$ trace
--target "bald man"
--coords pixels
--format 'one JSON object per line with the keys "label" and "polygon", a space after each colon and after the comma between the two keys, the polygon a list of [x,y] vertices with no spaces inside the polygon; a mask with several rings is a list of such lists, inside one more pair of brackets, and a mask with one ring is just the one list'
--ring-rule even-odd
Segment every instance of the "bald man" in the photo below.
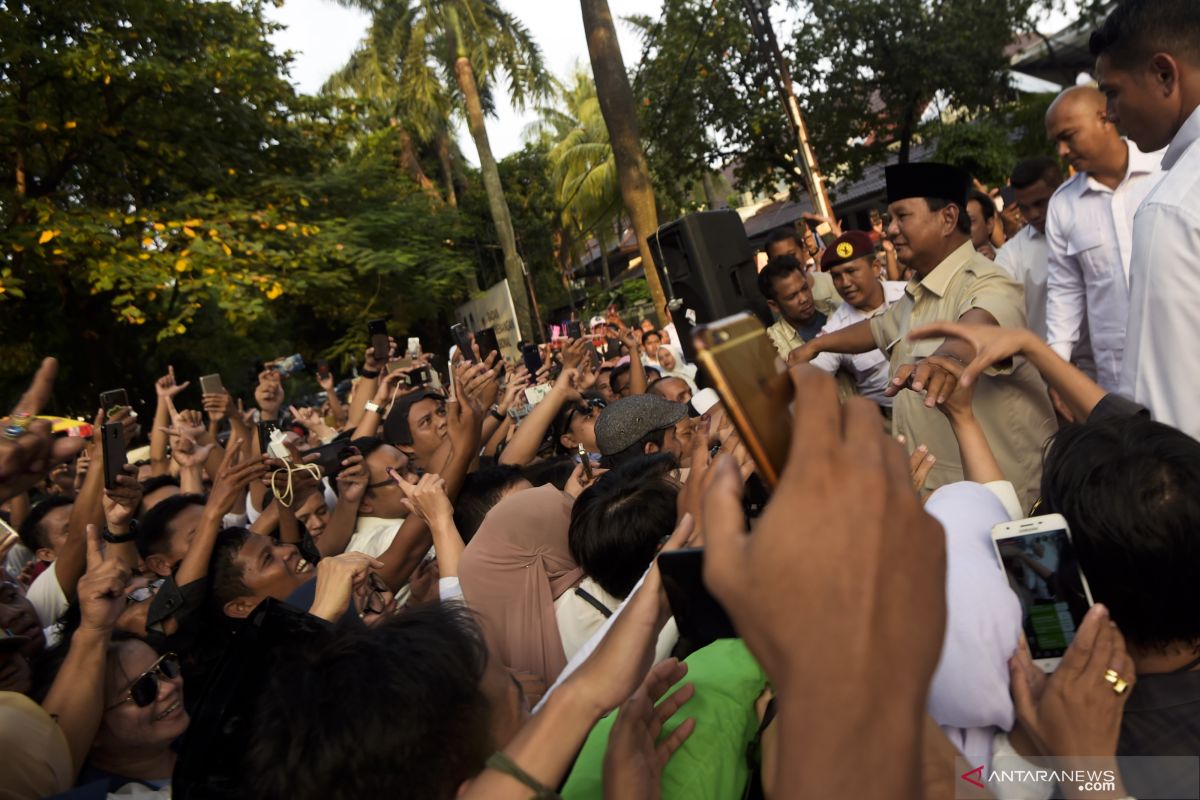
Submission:
{"label": "bald man", "polygon": [[1058,153],[1077,173],[1059,187],[1050,200],[1046,223],[1048,260],[1046,323],[1048,344],[1062,357],[1069,361],[1086,322],[1093,350],[1097,382],[1109,392],[1118,390],[1129,314],[1129,270],[1131,261],[1133,217],[1140,203],[1163,176],[1160,167],[1163,151],[1145,153],[1121,137],[1114,125],[1107,120],[1105,96],[1093,86],[1076,86],[1063,91],[1049,107],[1045,120],[1048,137],[1055,143]]}

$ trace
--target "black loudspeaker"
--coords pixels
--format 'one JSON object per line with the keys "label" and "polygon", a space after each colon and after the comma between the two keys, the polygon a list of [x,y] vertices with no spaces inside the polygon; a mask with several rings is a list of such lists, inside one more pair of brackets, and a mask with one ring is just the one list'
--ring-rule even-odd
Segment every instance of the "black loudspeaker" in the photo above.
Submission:
{"label": "black loudspeaker", "polygon": [[696,360],[690,327],[745,311],[753,313],[767,325],[772,323],[772,315],[757,287],[757,271],[753,253],[739,215],[733,209],[693,213],[660,227],[648,240],[669,303],[673,319],[680,335],[682,348],[689,361]]}

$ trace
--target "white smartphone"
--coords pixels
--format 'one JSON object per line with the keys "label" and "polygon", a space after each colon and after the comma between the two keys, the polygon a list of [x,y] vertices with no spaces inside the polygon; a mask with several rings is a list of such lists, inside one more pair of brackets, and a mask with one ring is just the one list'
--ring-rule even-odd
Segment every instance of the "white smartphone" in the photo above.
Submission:
{"label": "white smartphone", "polygon": [[406,354],[408,358],[413,359],[418,358],[422,353],[420,339],[417,337],[408,337],[407,342]]}
{"label": "white smartphone", "polygon": [[1076,557],[1065,518],[1057,513],[997,524],[992,531],[993,544],[1002,569],[1021,604],[1023,630],[1034,661],[1045,671],[1053,671],[1072,642],[1077,630],[1093,601],[1089,586]]}

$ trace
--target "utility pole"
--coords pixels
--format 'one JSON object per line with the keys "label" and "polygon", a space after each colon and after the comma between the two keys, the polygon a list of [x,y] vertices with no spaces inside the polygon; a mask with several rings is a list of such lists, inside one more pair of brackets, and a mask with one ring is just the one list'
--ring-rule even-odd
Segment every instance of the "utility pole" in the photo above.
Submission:
{"label": "utility pole", "polygon": [[832,219],[832,208],[811,145],[806,126],[795,96],[789,68],[780,48],[771,23],[769,11],[770,0],[742,0],[749,16],[757,44],[761,52],[769,53],[774,65],[773,76],[785,108],[785,112],[797,141],[796,159],[799,171],[807,192],[817,213]]}

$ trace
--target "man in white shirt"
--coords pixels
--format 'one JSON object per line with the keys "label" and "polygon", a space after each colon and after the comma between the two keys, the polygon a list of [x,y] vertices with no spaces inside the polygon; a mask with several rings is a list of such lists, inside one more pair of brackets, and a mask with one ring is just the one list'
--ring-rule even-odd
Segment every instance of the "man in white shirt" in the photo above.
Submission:
{"label": "man in white shirt", "polygon": [[1145,196],[1161,180],[1160,153],[1146,153],[1121,138],[1116,127],[1107,120],[1102,93],[1091,86],[1075,86],[1061,93],[1046,114],[1046,131],[1060,153],[1078,173],[1056,190],[1049,205],[1046,233],[1049,248],[1046,319],[1048,344],[1063,358],[1069,361],[1086,317],[1096,366],[1097,383],[1109,392],[1117,389],[1124,350],[1129,304],[1128,278],[1132,248],[1133,216]]}
{"label": "man in white shirt", "polygon": [[1093,34],[1090,47],[1097,60],[1097,75],[1108,102],[1109,115],[1142,149],[1168,148],[1161,162],[1166,176],[1144,200],[1134,220],[1129,330],[1126,359],[1121,376],[1120,391],[1148,407],[1156,418],[1200,439],[1200,405],[1197,401],[1197,385],[1200,379],[1200,350],[1194,344],[1200,329],[1200,155],[1200,4],[1197,0],[1126,0],[1109,15],[1101,29]]}
{"label": "man in white shirt", "polygon": [[[830,274],[835,288],[844,301],[829,318],[819,335],[825,335],[881,314],[894,302],[904,296],[906,283],[898,281],[883,281],[879,268],[875,265],[873,241],[866,232],[854,230],[843,234],[825,250],[821,263],[822,270]],[[832,374],[842,371],[853,380],[859,394],[890,410],[894,398],[883,395],[889,384],[890,360],[878,349],[858,354],[823,352],[814,358],[811,364]]]}
{"label": "man in white shirt", "polygon": [[1046,299],[1048,264],[1048,248],[1045,233],[1050,198],[1063,182],[1062,172],[1057,161],[1049,156],[1035,156],[1021,160],[1014,168],[1010,180],[1017,206],[1027,224],[996,253],[995,263],[1006,270],[1016,281],[1024,286],[1028,327],[1043,340],[1047,339],[1046,316]]}

